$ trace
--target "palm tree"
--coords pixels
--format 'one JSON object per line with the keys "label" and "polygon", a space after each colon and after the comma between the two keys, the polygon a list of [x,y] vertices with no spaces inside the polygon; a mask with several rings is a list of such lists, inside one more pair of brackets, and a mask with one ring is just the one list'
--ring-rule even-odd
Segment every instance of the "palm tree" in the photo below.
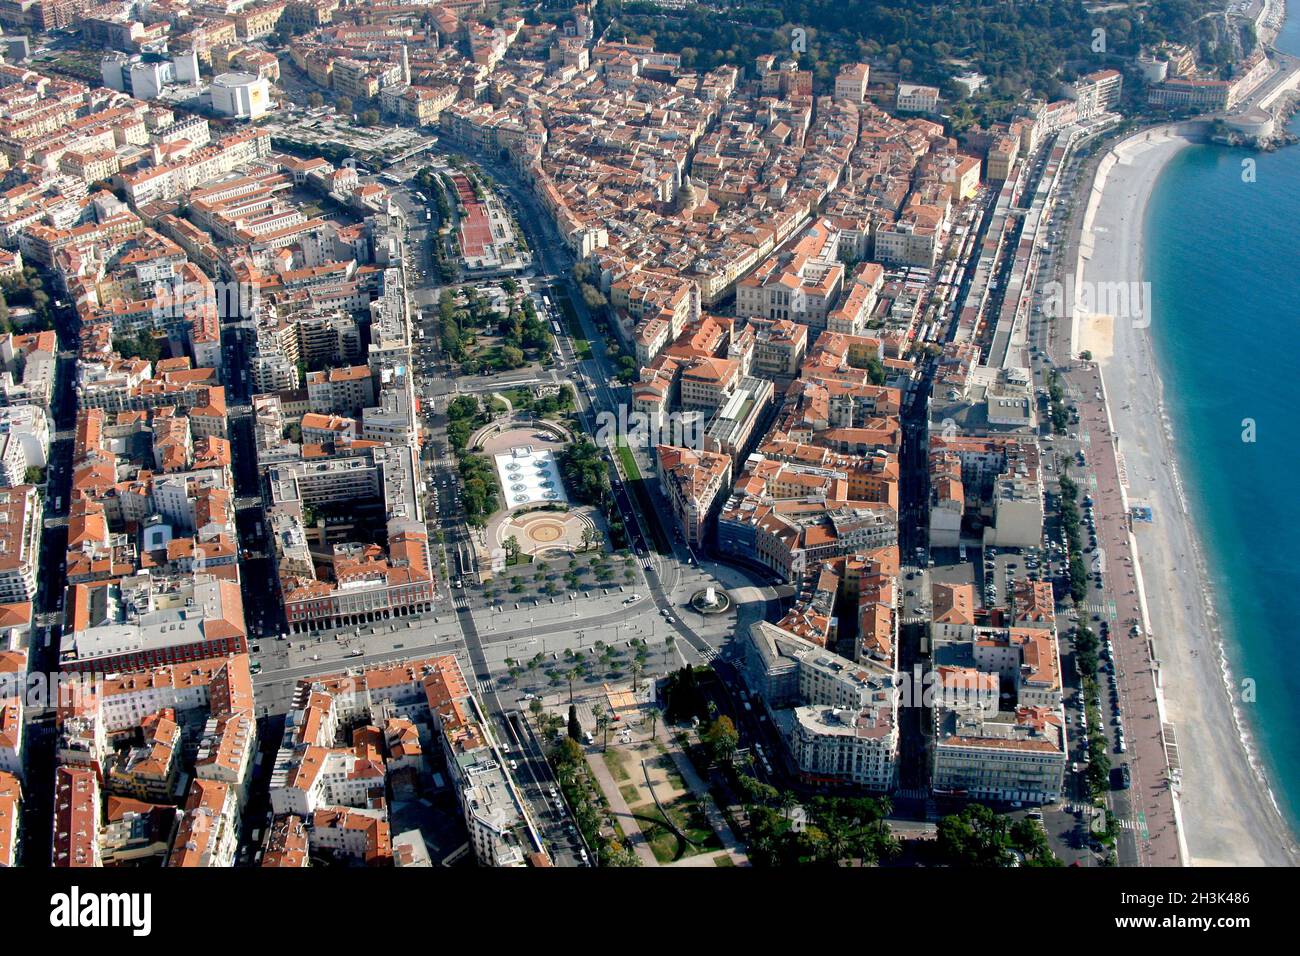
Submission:
{"label": "palm tree", "polygon": [[780,805],[783,814],[788,823],[793,810],[798,804],[798,799],[792,791],[785,791],[781,794]]}
{"label": "palm tree", "polygon": [[635,693],[639,688],[639,677],[643,669],[643,664],[639,659],[632,662],[631,669],[633,677],[633,692]]}
{"label": "palm tree", "polygon": [[650,716],[652,724],[651,729],[651,737],[656,736],[657,722],[661,713],[661,709],[657,705],[651,704],[646,708],[646,712]]}
{"label": "palm tree", "polygon": [[602,750],[607,749],[607,734],[609,722],[609,718],[605,713],[603,705],[598,702],[592,705],[591,709],[595,722],[597,733],[603,736]]}

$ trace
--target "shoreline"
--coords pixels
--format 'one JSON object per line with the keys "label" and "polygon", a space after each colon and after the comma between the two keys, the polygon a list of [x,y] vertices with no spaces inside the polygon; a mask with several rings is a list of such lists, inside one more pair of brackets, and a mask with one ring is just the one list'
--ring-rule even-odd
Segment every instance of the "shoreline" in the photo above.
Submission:
{"label": "shoreline", "polygon": [[[1280,812],[1247,724],[1232,700],[1233,678],[1203,546],[1193,528],[1194,519],[1178,464],[1176,438],[1149,328],[1150,316],[1075,316],[1072,332],[1072,354],[1091,349],[1104,383],[1106,411],[1119,438],[1118,457],[1124,501],[1151,504],[1155,522],[1134,527],[1137,595],[1160,665],[1157,693],[1162,718],[1174,725],[1182,771],[1182,786],[1175,803],[1186,865],[1296,865],[1295,836]],[[1173,127],[1160,127],[1133,135],[1112,147],[1099,165],[1084,218],[1075,273],[1081,283],[1126,283],[1125,288],[1142,289],[1147,276],[1144,235],[1151,197],[1164,168],[1192,142]],[[1146,295],[1143,312],[1150,312],[1150,295]]]}

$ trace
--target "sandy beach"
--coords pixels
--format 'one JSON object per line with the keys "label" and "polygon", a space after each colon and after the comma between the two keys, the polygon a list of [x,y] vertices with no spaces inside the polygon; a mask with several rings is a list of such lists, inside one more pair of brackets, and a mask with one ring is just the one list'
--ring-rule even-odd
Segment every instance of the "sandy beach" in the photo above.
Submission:
{"label": "sandy beach", "polygon": [[[1173,724],[1183,779],[1178,803],[1186,862],[1192,865],[1296,865],[1298,858],[1294,839],[1275,806],[1228,691],[1230,681],[1203,561],[1174,457],[1175,437],[1163,405],[1162,388],[1147,326],[1162,316],[1085,314],[1074,317],[1074,352],[1090,350],[1098,363],[1115,432],[1120,436],[1118,469],[1128,503],[1152,506],[1155,522],[1137,525],[1134,534],[1139,555],[1138,598],[1143,601],[1160,668],[1159,692],[1164,720]],[[1142,282],[1142,240],[1146,205],[1162,168],[1189,142],[1165,129],[1129,137],[1102,160],[1084,218],[1075,277],[1094,290],[1097,283]]]}

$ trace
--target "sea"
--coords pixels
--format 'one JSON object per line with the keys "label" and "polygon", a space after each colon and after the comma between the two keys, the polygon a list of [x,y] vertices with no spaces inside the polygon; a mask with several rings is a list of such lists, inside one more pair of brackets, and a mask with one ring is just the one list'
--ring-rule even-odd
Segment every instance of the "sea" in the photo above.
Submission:
{"label": "sea", "polygon": [[[1267,153],[1199,144],[1181,151],[1164,169],[1151,196],[1145,228],[1145,271],[1154,305],[1151,332],[1189,506],[1202,541],[1239,707],[1279,808],[1294,833],[1300,832],[1300,640],[1300,327],[1300,144]],[[1275,46],[1300,56],[1300,10],[1294,0]],[[1300,134],[1299,113],[1289,127]]]}

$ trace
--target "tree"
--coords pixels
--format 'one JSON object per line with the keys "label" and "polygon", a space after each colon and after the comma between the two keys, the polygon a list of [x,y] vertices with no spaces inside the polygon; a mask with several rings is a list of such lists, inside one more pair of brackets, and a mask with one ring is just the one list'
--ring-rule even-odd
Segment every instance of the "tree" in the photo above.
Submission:
{"label": "tree", "polygon": [[939,821],[933,849],[938,863],[970,868],[1006,867],[1018,865],[1022,857],[1025,865],[1040,866],[1060,865],[1048,846],[1045,833],[1033,820],[1021,820],[1012,824],[1008,817],[996,813],[989,807],[977,803],[966,806],[960,813],[947,816]]}
{"label": "tree", "polygon": [[585,665],[579,663],[567,669],[563,672],[563,676],[567,681],[568,685],[570,706],[573,706],[573,687],[574,681],[580,679],[585,674]]}
{"label": "tree", "polygon": [[704,735],[704,740],[709,746],[715,760],[724,764],[730,764],[735,755],[739,741],[739,737],[734,724],[730,718],[724,715],[719,717],[710,724]]}
{"label": "tree", "polygon": [[788,822],[791,818],[792,812],[799,804],[798,797],[791,791],[782,791],[779,800],[780,811]]}
{"label": "tree", "polygon": [[571,702],[569,706],[568,717],[568,735],[570,739],[576,742],[581,742],[581,727],[579,723],[576,710],[576,706]]}
{"label": "tree", "polygon": [[342,114],[351,114],[353,107],[353,102],[349,97],[343,96],[337,99],[335,103],[337,111]]}
{"label": "tree", "polygon": [[369,126],[374,126],[378,124],[380,120],[380,114],[375,109],[368,109],[359,114],[359,120],[362,125]]}
{"label": "tree", "polygon": [[124,358],[140,358],[151,363],[157,362],[161,357],[161,346],[158,339],[147,330],[141,330],[134,336],[125,335],[114,337],[113,342],[114,349]]}
{"label": "tree", "polygon": [[653,738],[656,735],[657,723],[661,713],[660,709],[657,705],[651,704],[646,707],[645,712],[651,717],[651,729],[650,733]]}
{"label": "tree", "polygon": [[543,711],[543,706],[540,699],[534,698],[529,705],[529,709],[535,720],[540,716]]}
{"label": "tree", "polygon": [[324,97],[318,92],[311,92],[308,97],[308,107],[315,109],[321,107],[324,103]]}

